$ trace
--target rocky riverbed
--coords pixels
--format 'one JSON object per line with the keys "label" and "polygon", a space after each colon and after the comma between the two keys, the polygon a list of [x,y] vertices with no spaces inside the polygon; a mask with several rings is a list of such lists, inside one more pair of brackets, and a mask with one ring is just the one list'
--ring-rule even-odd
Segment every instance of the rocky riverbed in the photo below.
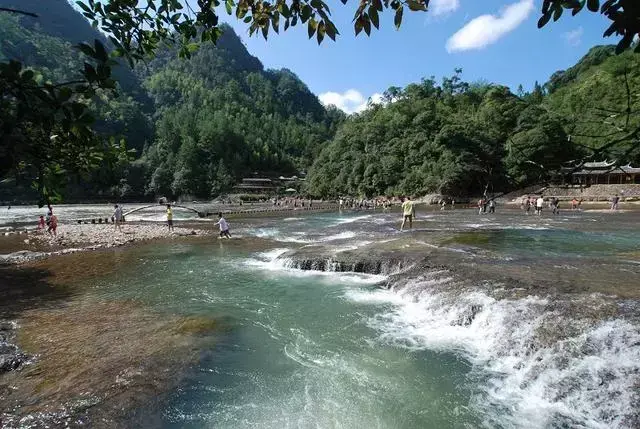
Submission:
{"label": "rocky riverbed", "polygon": [[5,246],[9,247],[4,254],[0,255],[0,263],[21,263],[56,255],[114,247],[154,240],[163,240],[206,235],[211,232],[195,225],[184,227],[176,227],[173,231],[169,231],[166,225],[147,223],[125,224],[120,231],[115,229],[113,225],[95,224],[63,224],[59,226],[56,237],[44,232],[32,231],[28,233],[14,235],[7,237]]}
{"label": "rocky riverbed", "polygon": [[153,405],[163,393],[169,391],[180,379],[183,373],[196,359],[204,333],[210,334],[221,328],[216,320],[206,317],[184,317],[156,312],[141,303],[130,300],[97,299],[79,285],[115,272],[127,261],[122,259],[123,248],[105,248],[98,251],[53,256],[20,264],[0,266],[0,400],[0,428],[80,426],[89,424],[93,427],[121,427],[130,425],[136,418],[128,413],[137,407]]}

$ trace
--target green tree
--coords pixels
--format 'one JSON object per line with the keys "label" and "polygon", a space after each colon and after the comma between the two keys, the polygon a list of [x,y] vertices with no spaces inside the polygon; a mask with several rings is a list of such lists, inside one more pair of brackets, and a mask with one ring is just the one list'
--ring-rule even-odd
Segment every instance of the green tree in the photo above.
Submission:
{"label": "green tree", "polygon": [[557,171],[569,161],[576,159],[579,155],[578,149],[566,134],[560,120],[549,114],[545,109],[536,105],[532,105],[523,111],[518,119],[518,127],[507,143],[505,162],[510,179],[519,186],[524,186],[539,183],[543,183],[550,178],[552,173]]}

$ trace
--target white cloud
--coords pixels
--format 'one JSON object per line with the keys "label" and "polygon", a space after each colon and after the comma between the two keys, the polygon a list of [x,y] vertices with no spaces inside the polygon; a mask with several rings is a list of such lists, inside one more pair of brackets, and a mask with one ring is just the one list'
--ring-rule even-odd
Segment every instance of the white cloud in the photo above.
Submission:
{"label": "white cloud", "polygon": [[432,0],[429,4],[429,14],[435,16],[446,15],[455,11],[460,7],[460,0]]}
{"label": "white cloud", "polygon": [[[343,93],[331,92],[322,93],[319,96],[320,101],[326,106],[330,105],[334,105],[348,114],[360,112],[366,109],[368,101],[360,92],[354,89],[349,89]],[[373,103],[380,103],[382,99],[382,94],[374,93],[370,98]]]}
{"label": "white cloud", "polygon": [[580,45],[582,41],[583,32],[584,32],[582,27],[578,27],[577,29],[567,32],[563,34],[563,37],[568,45],[574,47]]}
{"label": "white cloud", "polygon": [[503,8],[498,15],[482,15],[473,19],[462,28],[455,33],[447,42],[446,47],[448,52],[464,51],[475,49],[481,49],[489,45],[494,43],[517,27],[526,20],[534,9],[534,0],[520,0],[519,2],[511,4]]}

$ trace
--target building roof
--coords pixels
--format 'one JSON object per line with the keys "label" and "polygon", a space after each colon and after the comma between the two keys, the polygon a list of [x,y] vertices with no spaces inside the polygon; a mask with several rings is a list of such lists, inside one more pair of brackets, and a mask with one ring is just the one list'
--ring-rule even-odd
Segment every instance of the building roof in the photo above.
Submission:
{"label": "building roof", "polygon": [[241,184],[236,186],[235,187],[235,188],[240,189],[266,189],[270,190],[277,189],[276,187],[272,186],[261,185],[255,184],[257,185],[245,184]]}
{"label": "building roof", "polygon": [[583,170],[573,172],[572,175],[596,175],[619,174],[640,174],[640,168],[628,166],[615,167],[606,169],[594,170],[589,170],[581,169]]}
{"label": "building roof", "polygon": [[248,183],[253,183],[251,182],[258,183],[272,183],[272,180],[267,178],[243,178],[242,181]]}
{"label": "building roof", "polygon": [[586,162],[583,164],[583,168],[587,169],[592,168],[592,169],[605,168],[609,168],[614,166],[616,162],[615,160],[610,162],[606,160],[605,161],[595,162]]}

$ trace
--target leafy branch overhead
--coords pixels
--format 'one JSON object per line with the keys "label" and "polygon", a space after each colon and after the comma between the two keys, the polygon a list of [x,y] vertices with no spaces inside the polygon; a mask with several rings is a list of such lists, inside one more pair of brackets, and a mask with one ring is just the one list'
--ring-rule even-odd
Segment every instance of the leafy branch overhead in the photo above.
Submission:
{"label": "leafy branch overhead", "polygon": [[[588,11],[596,13],[599,12],[613,22],[603,33],[603,37],[608,37],[614,34],[621,37],[617,45],[616,52],[618,54],[629,48],[632,44],[636,36],[640,36],[640,3],[636,0],[606,0],[602,2],[599,0],[544,0],[542,6],[542,15],[538,22],[538,28],[543,28],[553,17],[553,21],[557,21],[563,14],[564,10],[570,10],[573,17],[587,7]],[[640,52],[640,44],[635,47],[635,52]]]}
{"label": "leafy branch overhead", "polygon": [[[276,33],[299,25],[306,25],[309,37],[315,37],[320,44],[326,36],[334,41],[339,32],[331,18],[331,10],[324,0],[280,0],[270,1],[248,0],[198,0],[195,10],[187,1],[171,0],[148,0],[144,1],[124,0],[99,1],[93,0],[83,0],[77,2],[83,13],[95,26],[110,35],[109,39],[114,45],[118,54],[125,57],[132,63],[154,53],[163,42],[181,43],[180,55],[188,57],[198,46],[194,40],[215,42],[220,36],[218,7],[223,5],[229,15],[233,15],[249,25],[249,34],[261,33],[266,40],[271,31]],[[353,21],[356,35],[363,31],[369,36],[372,27],[379,28],[381,13],[386,9],[394,10],[394,23],[397,28],[401,25],[404,9],[415,11],[426,11],[430,0],[360,0]],[[340,0],[344,5],[349,0]]]}

